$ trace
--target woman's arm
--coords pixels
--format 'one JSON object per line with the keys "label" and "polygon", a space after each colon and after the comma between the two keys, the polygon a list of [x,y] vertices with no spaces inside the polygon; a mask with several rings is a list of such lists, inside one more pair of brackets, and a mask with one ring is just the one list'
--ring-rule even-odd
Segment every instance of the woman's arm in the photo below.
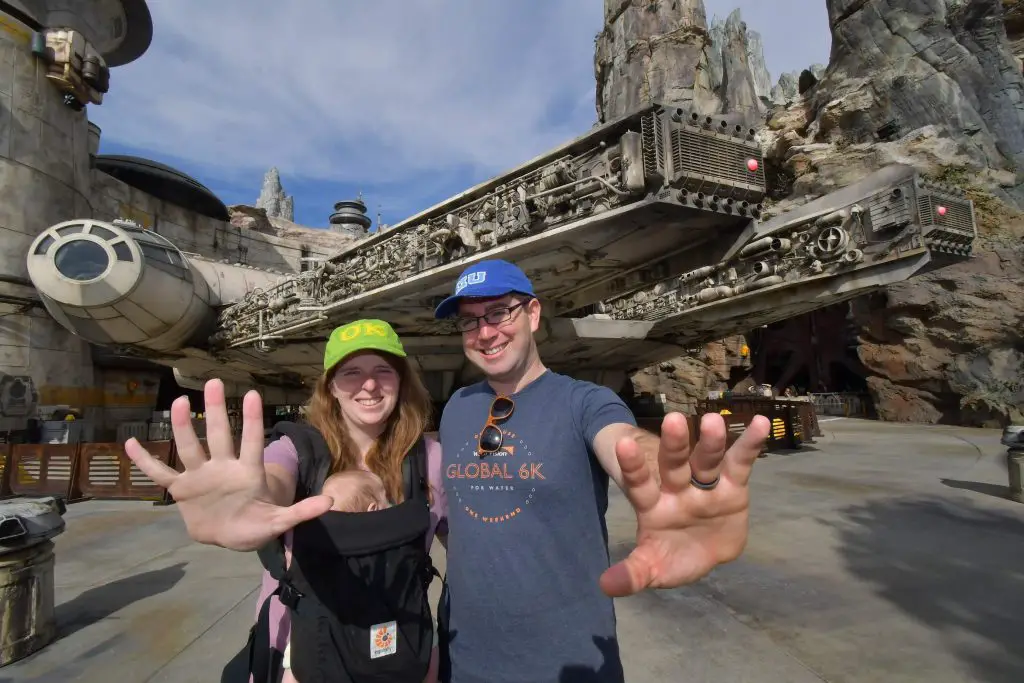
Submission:
{"label": "woman's arm", "polygon": [[427,453],[427,476],[432,495],[431,514],[434,525],[434,537],[447,549],[448,519],[448,508],[443,479],[442,453],[440,442],[429,434],[425,438]]}
{"label": "woman's arm", "polygon": [[271,494],[272,500],[277,506],[290,506],[295,500],[298,472],[298,453],[292,441],[286,436],[282,436],[267,446],[264,450],[264,466],[267,484]]}

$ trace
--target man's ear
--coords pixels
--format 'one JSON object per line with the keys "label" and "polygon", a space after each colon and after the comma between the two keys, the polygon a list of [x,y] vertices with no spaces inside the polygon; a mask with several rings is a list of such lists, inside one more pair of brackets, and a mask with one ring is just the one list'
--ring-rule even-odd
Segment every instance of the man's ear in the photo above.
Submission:
{"label": "man's ear", "polygon": [[542,310],[542,306],[538,298],[532,298],[527,304],[526,306],[530,321],[532,332],[537,332],[539,328]]}

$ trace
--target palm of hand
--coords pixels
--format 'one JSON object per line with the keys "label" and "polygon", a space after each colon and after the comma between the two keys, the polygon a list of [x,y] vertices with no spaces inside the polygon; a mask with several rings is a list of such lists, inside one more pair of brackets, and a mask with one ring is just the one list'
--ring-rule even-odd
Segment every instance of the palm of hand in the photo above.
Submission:
{"label": "palm of hand", "polygon": [[177,504],[190,537],[200,542],[240,550],[251,550],[261,547],[273,537],[268,531],[275,506],[271,500],[264,469],[250,467],[236,459],[211,459],[195,469],[182,472],[167,489]]}
{"label": "palm of hand", "polygon": [[184,466],[184,472],[178,472],[150,455],[137,440],[131,439],[125,443],[126,454],[156,484],[167,489],[175,501],[191,538],[199,542],[242,551],[256,550],[300,523],[322,515],[334,502],[325,495],[312,496],[290,505],[274,502],[263,461],[264,438],[261,401],[258,392],[249,391],[243,399],[243,424],[240,451],[236,454],[226,409],[223,384],[218,380],[209,380],[204,389],[209,454],[200,442],[193,429],[188,399],[182,396],[172,404],[171,419],[178,459]]}
{"label": "palm of hand", "polygon": [[[626,494],[635,509],[637,518],[637,546],[628,557],[607,570],[600,580],[603,590],[611,596],[628,595],[647,588],[668,588],[688,584],[701,578],[717,565],[736,559],[745,547],[748,531],[749,490],[748,485],[751,469],[768,435],[768,420],[758,416],[728,451],[724,423],[720,415],[706,415],[702,421],[700,439],[691,450],[687,423],[682,415],[668,415],[664,420],[661,440],[643,449],[634,439],[623,439],[616,447]],[[719,481],[712,490],[704,490],[691,484],[691,476],[702,482]]]}
{"label": "palm of hand", "polygon": [[715,491],[732,485],[734,492],[722,491],[721,503],[712,505],[700,499],[705,492],[692,487],[679,494],[663,493],[652,510],[637,514],[637,550],[650,568],[650,588],[665,588],[688,584],[701,578],[717,565],[737,559],[747,541],[749,496],[745,488],[736,487],[724,480]]}

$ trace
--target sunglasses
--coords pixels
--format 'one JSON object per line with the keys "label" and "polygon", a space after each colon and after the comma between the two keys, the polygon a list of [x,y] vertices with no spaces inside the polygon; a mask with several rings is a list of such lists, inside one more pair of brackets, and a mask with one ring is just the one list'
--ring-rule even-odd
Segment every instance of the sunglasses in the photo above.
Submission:
{"label": "sunglasses", "polygon": [[502,447],[504,435],[497,423],[508,419],[514,411],[514,400],[504,396],[498,396],[493,401],[490,407],[487,421],[480,434],[478,445],[478,453],[481,457],[486,454],[496,452]]}

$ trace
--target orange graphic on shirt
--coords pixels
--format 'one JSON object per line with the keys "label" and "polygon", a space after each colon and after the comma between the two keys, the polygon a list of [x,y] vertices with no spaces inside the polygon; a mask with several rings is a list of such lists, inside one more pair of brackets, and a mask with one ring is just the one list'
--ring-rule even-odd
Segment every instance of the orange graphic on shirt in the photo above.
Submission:
{"label": "orange graphic on shirt", "polygon": [[533,504],[538,485],[547,479],[543,470],[544,463],[535,461],[533,454],[515,432],[507,430],[503,432],[504,442],[499,451],[482,455],[478,449],[479,433],[473,435],[445,466],[444,473],[452,488],[452,495],[456,506],[472,518],[488,524],[498,524],[510,521],[523,513],[527,506]]}
{"label": "orange graphic on shirt", "polygon": [[391,642],[391,638],[387,628],[383,627],[377,629],[374,635],[374,643],[376,648],[380,649],[384,649],[390,646]]}

